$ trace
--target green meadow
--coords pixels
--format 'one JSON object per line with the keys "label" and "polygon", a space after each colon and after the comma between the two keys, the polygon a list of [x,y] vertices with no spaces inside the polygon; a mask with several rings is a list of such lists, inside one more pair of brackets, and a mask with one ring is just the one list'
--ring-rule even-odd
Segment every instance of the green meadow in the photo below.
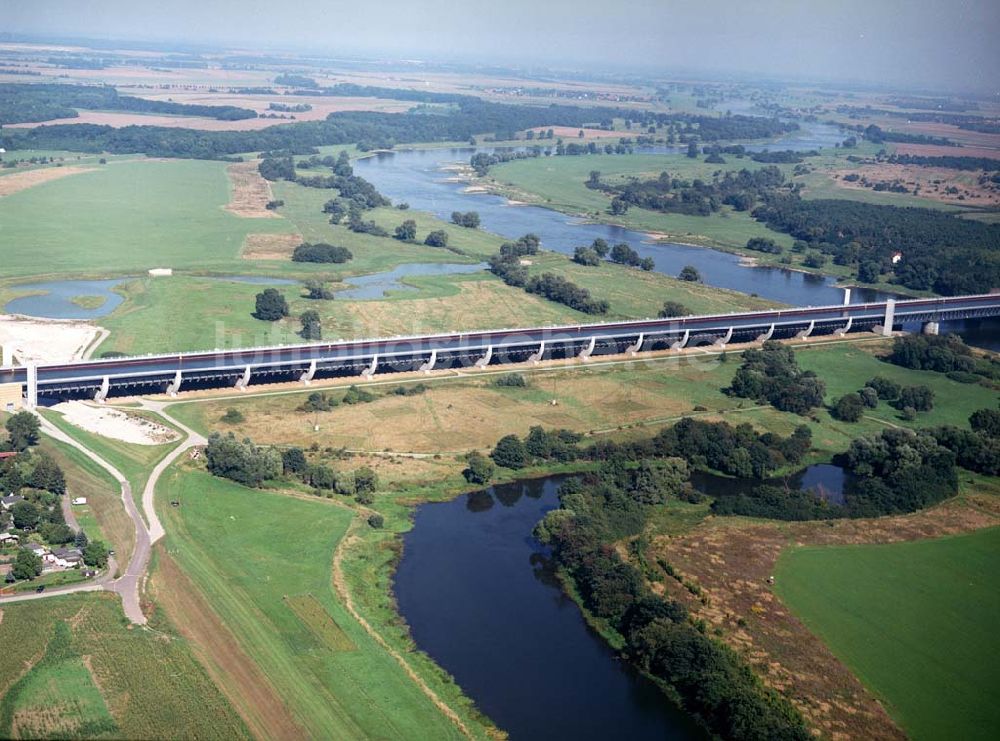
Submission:
{"label": "green meadow", "polygon": [[244,238],[249,233],[292,231],[288,222],[280,219],[242,219],[223,210],[229,199],[229,183],[224,163],[207,161],[134,159],[109,162],[92,170],[34,186],[0,199],[0,222],[3,226],[4,252],[4,277],[35,275],[75,274],[105,277],[145,271],[155,267],[189,268],[232,265],[238,259]]}
{"label": "green meadow", "polygon": [[887,545],[790,548],[783,552],[776,569],[776,590],[783,600],[879,698],[912,739],[993,739],[1000,724],[1000,706],[995,695],[1000,684],[1000,641],[996,629],[996,617],[1000,612],[1000,527],[965,535]]}

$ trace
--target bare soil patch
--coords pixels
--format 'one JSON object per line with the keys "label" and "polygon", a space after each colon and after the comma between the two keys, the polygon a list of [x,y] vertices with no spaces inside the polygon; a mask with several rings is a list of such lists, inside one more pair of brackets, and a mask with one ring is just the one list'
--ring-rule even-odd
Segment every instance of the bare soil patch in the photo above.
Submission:
{"label": "bare soil patch", "polygon": [[71,166],[32,169],[0,176],[0,197],[7,196],[25,189],[47,182],[69,176],[92,171],[96,168],[91,167]]}
{"label": "bare soil patch", "polygon": [[895,149],[898,154],[907,154],[917,156],[939,157],[952,156],[975,157],[991,158],[1000,160],[1000,148],[964,146],[960,148],[936,145],[914,144],[896,144]]}
{"label": "bare soil patch", "polygon": [[[884,163],[878,163],[850,169],[836,170],[831,173],[839,187],[851,190],[870,190],[875,183],[885,182],[902,184],[911,194],[941,202],[957,205],[993,206],[1000,205],[1000,188],[990,183],[980,183],[981,171],[961,171],[947,168],[914,166]],[[863,180],[851,182],[843,179],[848,174],[859,174]],[[914,192],[919,186],[919,194]]]}
{"label": "bare soil patch", "polygon": [[[580,128],[564,126],[555,126],[553,127],[540,127],[533,129],[536,133],[545,132],[550,128],[552,129],[556,138],[564,138],[567,142],[580,139],[579,134]],[[583,128],[584,134],[583,140],[592,139],[616,139],[631,136],[630,133],[618,131],[609,131],[601,129]]]}
{"label": "bare soil patch", "polygon": [[227,172],[231,185],[230,200],[224,210],[239,216],[249,218],[280,218],[279,214],[266,208],[266,204],[273,199],[271,188],[269,183],[259,172],[256,161],[230,164],[227,168]]}
{"label": "bare soil patch", "polygon": [[257,738],[292,739],[304,738],[305,734],[259,668],[243,651],[232,634],[199,593],[194,585],[161,546],[159,553],[157,570],[152,577],[151,584],[154,598],[170,617],[175,627],[191,644],[195,654],[213,681],[223,692]]}
{"label": "bare soil patch", "polygon": [[97,326],[78,321],[38,320],[12,315],[0,315],[0,344],[6,345],[22,363],[32,362],[39,363],[57,363],[81,358],[102,330]]}
{"label": "bare soil patch", "polygon": [[245,239],[241,253],[243,259],[256,260],[288,260],[295,248],[303,242],[300,234],[249,234]]}
{"label": "bare soil patch", "polygon": [[120,409],[94,406],[78,401],[68,401],[53,406],[52,410],[61,413],[68,422],[89,432],[129,443],[143,445],[159,445],[177,440],[179,436],[174,430],[140,416],[128,413]]}
{"label": "bare soil patch", "polygon": [[781,603],[767,583],[782,549],[792,545],[873,544],[914,540],[967,532],[1000,524],[1000,501],[994,496],[975,494],[958,497],[935,508],[910,515],[875,519],[787,523],[757,523],[735,518],[709,518],[688,534],[656,537],[652,546],[650,563],[667,562],[687,581],[699,584],[706,598],[704,603],[669,576],[653,587],[686,603],[693,615],[721,633],[722,639],[748,659],[765,682],[787,696],[820,735],[832,738],[904,738],[877,698]]}

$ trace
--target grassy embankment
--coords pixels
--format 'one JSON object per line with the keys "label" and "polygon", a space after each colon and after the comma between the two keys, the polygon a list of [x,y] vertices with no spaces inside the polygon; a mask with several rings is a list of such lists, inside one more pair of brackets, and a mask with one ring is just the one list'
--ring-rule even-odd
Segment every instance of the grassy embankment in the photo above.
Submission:
{"label": "grassy embankment", "polygon": [[[185,467],[172,469],[157,493],[160,500],[179,500],[180,507],[162,509],[168,534],[166,550],[259,670],[307,735],[334,738],[362,737],[453,738],[462,736],[457,726],[436,707],[390,654],[354,619],[335,592],[334,551],[348,533],[355,512],[338,502],[288,496],[272,491],[251,490]],[[456,686],[424,657],[408,653],[405,661],[456,712],[475,737],[485,736],[485,728]],[[251,690],[230,676],[226,693],[240,694]],[[153,582],[171,588],[159,571]],[[179,624],[187,618],[176,615]]]}
{"label": "grassy embankment", "polygon": [[1000,645],[995,628],[996,615],[1000,612],[1000,580],[997,575],[1000,529],[993,528],[962,536],[887,545],[787,548],[778,562],[776,591],[783,600],[886,705],[893,716],[913,739],[953,737],[991,739],[1000,725],[1000,708],[994,700],[1000,681]]}
{"label": "grassy embankment", "polygon": [[154,620],[155,631],[135,631],[123,621],[117,595],[90,594],[5,605],[0,630],[0,714],[0,735],[6,738],[81,737],[155,738],[170,735],[179,737],[248,738],[247,729],[192,655],[187,643],[177,637],[161,619]]}

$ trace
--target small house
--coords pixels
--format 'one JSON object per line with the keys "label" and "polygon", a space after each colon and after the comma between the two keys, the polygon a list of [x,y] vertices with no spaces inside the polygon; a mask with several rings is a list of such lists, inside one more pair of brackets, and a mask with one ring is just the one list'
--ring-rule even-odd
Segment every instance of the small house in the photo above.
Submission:
{"label": "small house", "polygon": [[16,533],[4,532],[0,534],[0,547],[16,545],[19,543],[19,537]]}
{"label": "small house", "polygon": [[72,505],[86,505],[87,501],[86,497],[76,497],[72,499]]}
{"label": "small house", "polygon": [[29,543],[24,547],[28,550],[32,552],[37,556],[43,559],[50,555],[51,555],[48,549],[44,546],[40,544],[36,543]]}
{"label": "small house", "polygon": [[5,510],[9,510],[17,503],[24,500],[23,496],[15,494],[14,494],[0,498],[0,505]]}
{"label": "small house", "polygon": [[58,548],[46,557],[52,563],[63,568],[72,568],[82,563],[82,554],[80,550],[72,547],[68,548]]}

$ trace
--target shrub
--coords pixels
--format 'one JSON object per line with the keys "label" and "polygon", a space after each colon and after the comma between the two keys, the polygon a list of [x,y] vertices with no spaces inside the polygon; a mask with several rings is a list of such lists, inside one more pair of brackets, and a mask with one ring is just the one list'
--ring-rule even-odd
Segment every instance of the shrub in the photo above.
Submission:
{"label": "shrub", "polygon": [[444,248],[447,247],[449,238],[447,232],[440,230],[434,230],[428,234],[424,241],[425,245]]}
{"label": "shrub", "polygon": [[289,315],[289,309],[288,304],[285,298],[280,292],[273,288],[268,288],[256,295],[256,302],[255,317],[261,320],[268,321],[276,321]]}
{"label": "shrub", "polygon": [[321,243],[303,243],[295,248],[291,259],[296,262],[323,263],[344,263],[353,258],[352,253],[345,247]]}
{"label": "shrub", "polygon": [[503,375],[497,376],[493,382],[494,385],[498,387],[526,387],[528,384],[524,376],[518,373],[509,373]]}
{"label": "shrub", "polygon": [[910,386],[902,388],[895,402],[895,406],[900,409],[904,409],[910,407],[918,412],[925,412],[930,411],[933,407],[933,401],[934,393],[930,388],[924,385]]}
{"label": "shrub", "polygon": [[665,301],[658,315],[661,318],[668,318],[686,316],[693,314],[686,306],[679,302],[675,301]]}
{"label": "shrub", "polygon": [[901,388],[900,384],[890,379],[881,376],[877,376],[867,382],[866,386],[873,388],[876,392],[879,399],[889,401],[895,400],[899,395]]}
{"label": "shrub", "polygon": [[245,421],[244,415],[238,410],[234,408],[228,408],[226,412],[221,416],[220,421],[227,424],[238,424]]}
{"label": "shrub", "polygon": [[494,462],[477,451],[473,451],[466,456],[467,466],[463,472],[464,476],[468,482],[476,484],[485,484],[492,478],[495,469]]}
{"label": "shrub", "polygon": [[373,513],[368,516],[367,521],[368,525],[374,529],[382,529],[384,526],[384,516],[378,513]]}
{"label": "shrub", "polygon": [[702,278],[700,272],[693,266],[688,265],[683,267],[677,277],[681,280],[691,282],[701,282]]}
{"label": "shrub", "polygon": [[523,442],[515,435],[507,435],[499,440],[491,454],[493,461],[499,466],[512,469],[518,469],[522,468],[526,465],[528,457],[527,451]]}
{"label": "shrub", "polygon": [[865,406],[860,395],[856,393],[850,393],[841,397],[835,402],[831,412],[835,418],[845,422],[856,422],[861,419]]}

